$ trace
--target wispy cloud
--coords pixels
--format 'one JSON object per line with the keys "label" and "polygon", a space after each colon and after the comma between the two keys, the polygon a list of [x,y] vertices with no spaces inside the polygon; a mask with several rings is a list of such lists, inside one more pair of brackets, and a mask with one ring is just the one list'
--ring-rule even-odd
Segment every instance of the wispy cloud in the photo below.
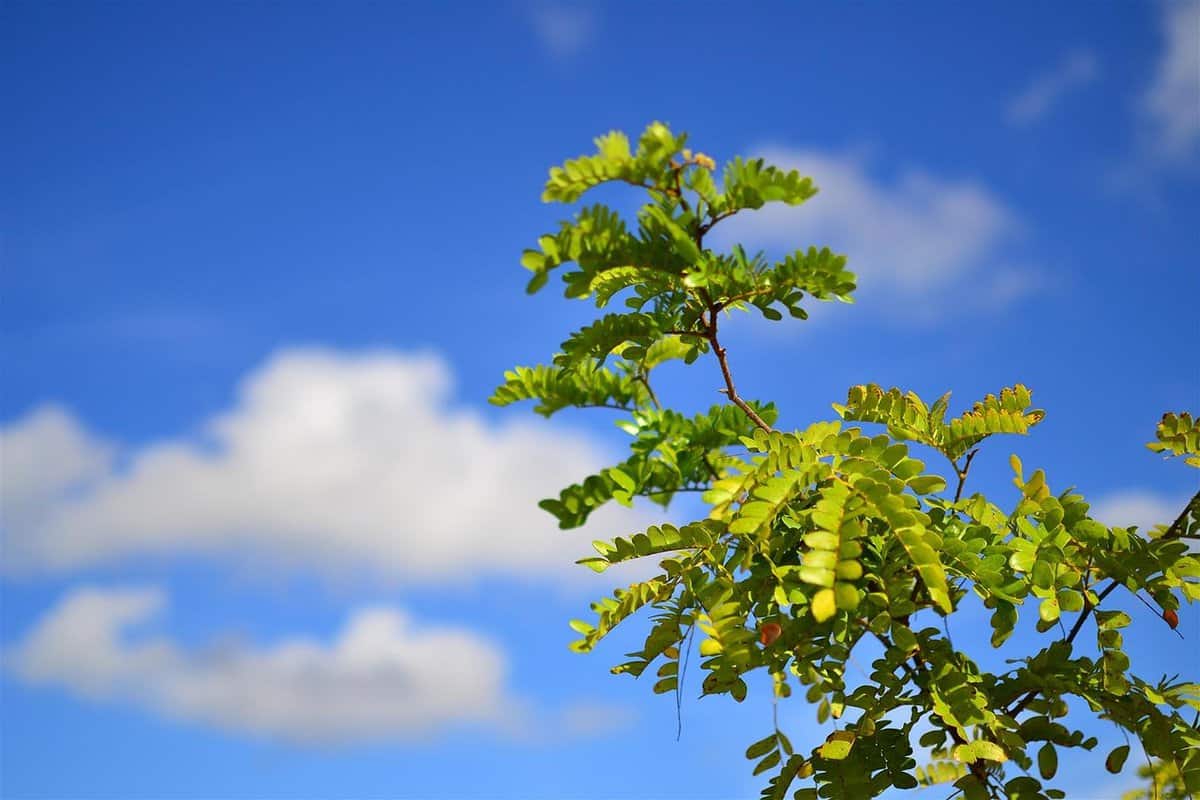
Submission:
{"label": "wispy cloud", "polygon": [[1010,124],[1021,126],[1032,124],[1042,119],[1069,93],[1094,81],[1099,75],[1098,60],[1090,50],[1078,50],[1069,54],[1051,71],[1038,77],[1020,94],[1011,101],[1007,110],[1007,118]]}
{"label": "wispy cloud", "polygon": [[587,700],[578,700],[564,708],[559,715],[557,727],[563,735],[582,738],[602,736],[630,727],[637,720],[637,714],[632,707]]}
{"label": "wispy cloud", "polygon": [[[246,378],[235,407],[201,423],[202,437],[181,436],[126,450],[90,432],[63,409],[45,408],[0,430],[6,472],[2,487],[4,563],[8,572],[63,571],[136,557],[201,555],[285,567],[334,576],[351,574],[420,582],[464,580],[481,575],[586,574],[571,562],[588,553],[593,532],[561,532],[535,502],[606,465],[606,457],[590,438],[533,423],[491,425],[474,412],[449,408],[450,373],[441,358],[384,352],[357,356],[322,350],[294,350],[278,355]],[[628,533],[650,520],[615,507],[597,516],[606,533]]]}
{"label": "wispy cloud", "polygon": [[555,57],[569,57],[581,51],[591,42],[599,27],[599,16],[593,7],[581,4],[539,3],[530,8],[530,21],[539,40],[545,49]]}
{"label": "wispy cloud", "polygon": [[1184,507],[1186,503],[1186,498],[1175,499],[1166,497],[1151,491],[1131,489],[1118,492],[1102,497],[1094,503],[1090,512],[1093,517],[1109,525],[1136,526],[1146,532],[1158,524],[1169,525]]}
{"label": "wispy cloud", "polygon": [[[769,162],[813,177],[821,192],[799,208],[771,205],[754,213],[735,217],[718,230],[721,237],[756,247],[826,245],[850,256],[850,266],[860,277],[860,297],[890,293],[941,301],[958,292],[955,302],[962,305],[1004,306],[1038,287],[1034,274],[1011,263],[1004,253],[1023,228],[1016,213],[986,187],[975,181],[943,178],[921,169],[909,169],[893,181],[874,176],[866,159],[854,155],[768,146],[754,151]],[[922,305],[931,315],[945,313],[954,304],[930,302]]]}
{"label": "wispy cloud", "polygon": [[1200,2],[1189,0],[1185,2],[1163,2],[1161,25],[1164,46],[1159,57],[1155,74],[1142,99],[1142,109],[1152,132],[1154,147],[1160,156],[1171,161],[1194,156],[1200,139]]}

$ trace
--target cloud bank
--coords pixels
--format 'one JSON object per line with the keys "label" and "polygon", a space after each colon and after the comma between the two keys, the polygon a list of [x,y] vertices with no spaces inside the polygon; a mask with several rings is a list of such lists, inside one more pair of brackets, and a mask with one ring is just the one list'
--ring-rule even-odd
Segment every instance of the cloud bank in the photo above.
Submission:
{"label": "cloud bank", "polygon": [[450,373],[440,358],[387,352],[358,355],[313,349],[282,352],[244,379],[233,408],[201,424],[202,436],[181,436],[126,450],[88,431],[65,410],[48,406],[0,430],[5,476],[2,487],[4,566],[11,573],[65,571],[145,556],[197,556],[228,557],[333,576],[351,574],[427,583],[452,581],[480,575],[584,574],[572,561],[591,552],[587,542],[599,535],[624,534],[648,524],[638,513],[605,508],[587,530],[562,532],[536,502],[609,462],[592,440],[531,423],[492,425],[475,412],[449,409]]}
{"label": "cloud bank", "polygon": [[389,607],[356,610],[328,644],[309,638],[289,638],[266,648],[238,642],[211,649],[189,650],[164,637],[129,638],[128,629],[160,617],[168,601],[160,588],[78,588],[67,595],[6,655],[7,664],[26,682],[60,687],[89,698],[130,702],[168,717],[205,723],[230,731],[306,743],[428,736],[454,724],[507,725],[510,717],[519,715],[519,703],[507,693],[507,660],[495,645],[474,633],[454,628],[418,627],[406,613]]}

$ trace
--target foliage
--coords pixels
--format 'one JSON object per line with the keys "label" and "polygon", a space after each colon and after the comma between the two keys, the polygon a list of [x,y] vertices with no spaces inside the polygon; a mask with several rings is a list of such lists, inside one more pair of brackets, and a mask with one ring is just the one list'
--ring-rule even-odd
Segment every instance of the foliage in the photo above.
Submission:
{"label": "foliage", "polygon": [[1172,761],[1156,761],[1139,767],[1137,771],[1138,776],[1147,780],[1149,786],[1129,791],[1122,795],[1122,800],[1188,800],[1190,795],[1179,769]]}
{"label": "foliage", "polygon": [[[951,416],[949,392],[929,404],[912,392],[870,385],[851,387],[835,418],[792,431],[775,430],[776,407],[739,396],[717,326],[733,311],[753,311],[768,319],[805,318],[810,301],[849,300],[856,283],[844,256],[810,246],[776,261],[736,246],[718,253],[705,240],[720,221],[768,203],[803,204],[817,193],[811,179],[755,160],[733,159],[719,175],[712,158],[686,148],[686,137],[654,122],[635,143],[617,131],[596,139],[597,151],[551,169],[543,200],[571,203],[602,183],[629,183],[649,195],[631,226],[604,204],[585,207],[523,255],[533,293],[559,272],[567,295],[612,310],[569,336],[548,365],[513,370],[491,400],[500,405],[531,399],[545,416],[568,406],[615,408],[631,441],[629,458],[541,503],[566,528],[580,525],[602,504],[645,496],[665,505],[680,491],[703,492],[709,516],[678,527],[665,524],[595,545],[596,553],[580,562],[598,571],[632,559],[657,558],[661,572],[594,604],[596,621],[571,623],[582,637],[573,648],[588,652],[616,627],[647,607],[652,615],[644,646],[612,671],[639,676],[655,667],[655,693],[681,692],[686,652],[699,650],[702,694],[746,699],[748,674],[764,669],[779,699],[802,687],[820,723],[837,722],[827,741],[809,753],[798,753],[778,728],[745,752],[767,778],[763,798],[858,798],[945,781],[966,798],[1062,798],[1052,786],[1060,752],[1097,746],[1068,720],[1068,700],[1130,733],[1188,792],[1200,789],[1200,734],[1185,714],[1200,710],[1200,685],[1165,677],[1152,682],[1132,672],[1121,634],[1134,621],[1105,602],[1118,589],[1143,597],[1174,628],[1180,602],[1200,599],[1200,565],[1185,541],[1200,536],[1200,495],[1175,522],[1148,532],[1106,525],[1090,516],[1087,500],[1071,489],[1053,491],[1046,473],[1010,459],[1020,498],[1011,509],[964,490],[974,456],[999,436],[1028,434],[1043,418],[1026,387],[1014,384]],[[971,594],[987,610],[995,648],[1005,645],[1025,610],[1045,645],[993,673],[955,646],[940,619],[961,610]],[[711,353],[730,402],[690,418],[662,407],[650,384],[653,370],[670,359],[691,363]],[[1189,414],[1164,416],[1153,448],[1200,466],[1199,429]],[[853,652],[876,652],[868,680],[855,682],[846,673]],[[1109,772],[1120,772],[1130,749],[1122,745],[1102,759]],[[921,448],[947,462],[949,482],[917,456]],[[933,752],[929,762],[919,766],[914,744]]]}

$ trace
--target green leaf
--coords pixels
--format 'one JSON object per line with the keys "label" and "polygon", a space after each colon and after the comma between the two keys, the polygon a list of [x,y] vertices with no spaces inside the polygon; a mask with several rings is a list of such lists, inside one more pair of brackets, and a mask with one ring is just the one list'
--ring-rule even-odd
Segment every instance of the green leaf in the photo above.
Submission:
{"label": "green leaf", "polygon": [[848,731],[837,731],[832,734],[818,750],[821,757],[832,761],[838,761],[846,759],[849,755],[856,739],[855,733]]}
{"label": "green leaf", "polygon": [[618,468],[612,468],[607,473],[621,488],[628,492],[634,491],[637,485],[634,479]]}
{"label": "green leaf", "polygon": [[1061,589],[1057,594],[1057,601],[1061,610],[1071,612],[1078,612],[1082,610],[1084,606],[1084,599],[1081,592],[1071,589]]}
{"label": "green leaf", "polygon": [[772,734],[756,742],[748,747],[745,753],[745,757],[749,760],[753,760],[762,756],[776,748],[777,744],[776,734]]}
{"label": "green leaf", "polygon": [[774,750],[763,759],[754,769],[753,774],[758,775],[779,764],[782,756],[779,750]]}
{"label": "green leaf", "polygon": [[1055,598],[1047,598],[1040,603],[1039,610],[1039,616],[1044,622],[1051,623],[1059,619],[1060,613],[1059,601]]}
{"label": "green leaf", "polygon": [[940,492],[945,490],[946,486],[946,482],[944,478],[934,475],[922,475],[908,480],[908,486],[915,492],[922,495]]}
{"label": "green leaf", "polygon": [[859,606],[859,594],[856,588],[852,584],[843,582],[839,582],[834,585],[835,603],[837,608],[846,611],[854,611]]}
{"label": "green leaf", "polygon": [[833,589],[822,589],[815,594],[812,600],[811,611],[813,616],[817,622],[825,622],[834,616],[837,610],[837,605],[835,593]]}
{"label": "green leaf", "polygon": [[999,763],[1007,760],[1007,756],[1002,748],[994,742],[983,740],[978,740],[957,746],[952,751],[955,759],[964,763],[969,763],[979,760],[987,760]]}
{"label": "green leaf", "polygon": [[1128,745],[1122,745],[1113,749],[1106,758],[1105,763],[1105,767],[1111,774],[1116,774],[1121,772],[1131,749]]}
{"label": "green leaf", "polygon": [[1039,772],[1043,779],[1050,780],[1055,776],[1057,770],[1058,762],[1057,752],[1054,744],[1047,742],[1039,749],[1037,757]]}

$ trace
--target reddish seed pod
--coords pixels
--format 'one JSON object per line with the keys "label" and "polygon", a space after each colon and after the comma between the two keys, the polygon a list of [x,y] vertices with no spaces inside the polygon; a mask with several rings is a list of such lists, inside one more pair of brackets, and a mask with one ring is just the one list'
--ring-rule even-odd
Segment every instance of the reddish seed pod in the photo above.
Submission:
{"label": "reddish seed pod", "polygon": [[1163,612],[1162,617],[1173,630],[1177,628],[1179,623],[1179,618],[1177,612],[1172,609],[1165,609]]}
{"label": "reddish seed pod", "polygon": [[769,622],[763,624],[760,629],[760,642],[765,646],[769,646],[779,639],[782,632],[782,627],[777,623]]}

